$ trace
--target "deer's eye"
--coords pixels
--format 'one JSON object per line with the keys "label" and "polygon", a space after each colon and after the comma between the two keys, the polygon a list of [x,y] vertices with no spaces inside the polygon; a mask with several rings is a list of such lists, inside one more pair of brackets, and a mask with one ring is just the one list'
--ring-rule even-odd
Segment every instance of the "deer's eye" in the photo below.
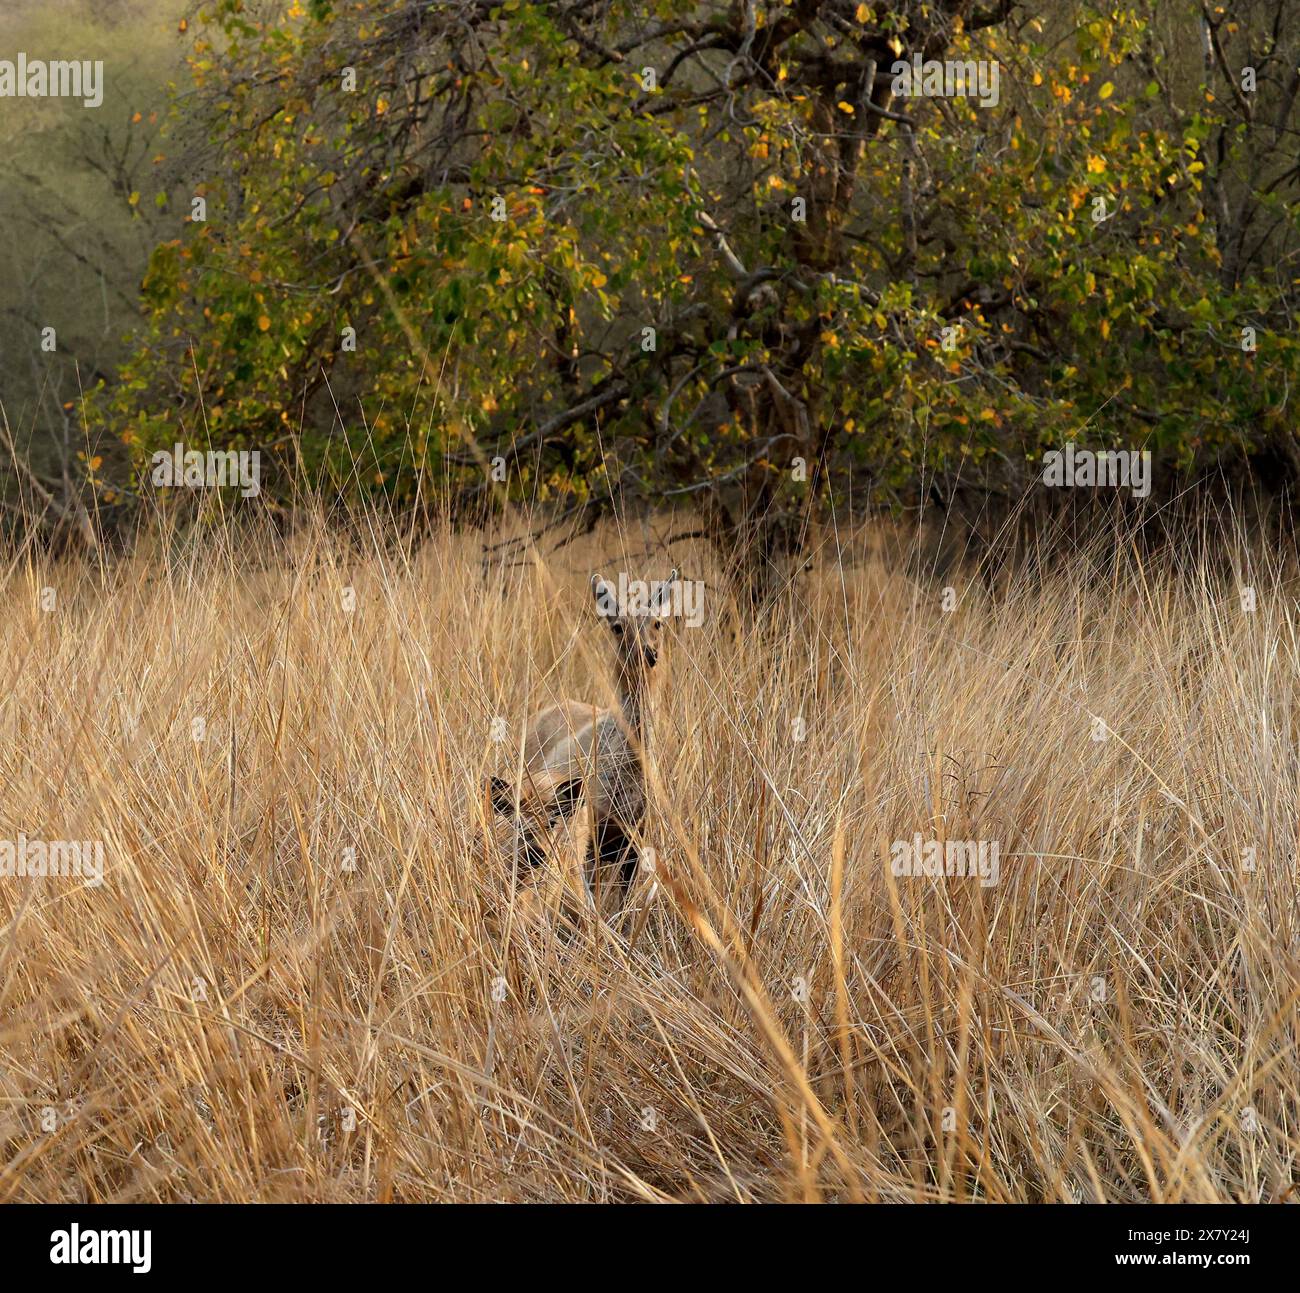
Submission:
{"label": "deer's eye", "polygon": [[613,632],[618,636],[622,636],[624,632],[624,627],[621,623],[615,622],[612,626]]}

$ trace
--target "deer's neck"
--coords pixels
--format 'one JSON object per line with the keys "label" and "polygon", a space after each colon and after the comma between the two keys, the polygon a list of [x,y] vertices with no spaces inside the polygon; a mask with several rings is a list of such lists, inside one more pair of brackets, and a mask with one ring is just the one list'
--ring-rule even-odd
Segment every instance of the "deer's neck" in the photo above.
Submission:
{"label": "deer's neck", "polygon": [[649,738],[649,688],[646,678],[626,673],[620,679],[619,696],[622,718],[632,737],[644,748]]}

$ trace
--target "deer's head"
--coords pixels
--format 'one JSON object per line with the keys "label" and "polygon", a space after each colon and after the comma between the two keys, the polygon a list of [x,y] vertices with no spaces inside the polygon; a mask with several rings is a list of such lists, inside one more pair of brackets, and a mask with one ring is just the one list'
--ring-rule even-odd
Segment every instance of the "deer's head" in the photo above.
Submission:
{"label": "deer's head", "polygon": [[498,844],[518,877],[522,879],[549,861],[558,860],[563,849],[576,850],[580,861],[583,848],[574,844],[575,831],[580,829],[586,815],[582,810],[583,778],[565,777],[544,772],[526,773],[517,795],[514,783],[497,776],[490,777],[487,788],[495,820],[499,824]]}
{"label": "deer's head", "polygon": [[664,624],[672,605],[674,589],[679,577],[677,569],[673,569],[667,580],[637,587],[630,596],[620,601],[618,590],[598,575],[592,574],[591,585],[599,614],[608,626],[614,640],[620,675],[624,681],[644,680],[662,661],[667,648],[667,637]]}

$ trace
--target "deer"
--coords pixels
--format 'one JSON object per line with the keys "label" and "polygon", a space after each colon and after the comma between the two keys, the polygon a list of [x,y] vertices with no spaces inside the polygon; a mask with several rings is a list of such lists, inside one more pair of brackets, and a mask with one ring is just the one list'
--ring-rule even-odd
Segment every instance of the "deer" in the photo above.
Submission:
{"label": "deer", "polygon": [[491,804],[492,844],[498,858],[504,859],[525,917],[537,914],[540,910],[566,908],[565,897],[573,898],[573,888],[583,889],[589,838],[589,820],[581,777],[566,777],[539,770],[527,772],[517,794],[511,782],[499,777],[490,778],[487,788]]}
{"label": "deer", "polygon": [[[620,605],[615,588],[595,573],[589,581],[597,610],[609,628],[615,648],[617,708],[603,708],[588,702],[564,699],[533,714],[526,725],[523,749],[524,781],[517,801],[512,783],[494,776],[489,787],[494,810],[505,815],[539,799],[551,828],[582,805],[590,819],[584,867],[585,886],[599,909],[614,917],[621,910],[635,881],[639,859],[633,840],[645,817],[647,798],[645,761],[652,737],[652,697],[664,673],[667,640],[663,623],[679,576],[675,567],[667,580],[657,585],[645,605]],[[524,857],[535,867],[545,861],[544,833],[534,824],[520,826]]]}

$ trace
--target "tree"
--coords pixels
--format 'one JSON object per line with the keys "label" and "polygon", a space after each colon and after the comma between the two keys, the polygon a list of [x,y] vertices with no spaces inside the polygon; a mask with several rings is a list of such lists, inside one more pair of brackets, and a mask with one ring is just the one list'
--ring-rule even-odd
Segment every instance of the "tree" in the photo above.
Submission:
{"label": "tree", "polygon": [[332,488],[375,489],[404,500],[437,483],[461,504],[489,496],[504,463],[509,489],[553,499],[557,521],[638,500],[692,503],[762,597],[816,512],[849,492],[908,503],[975,489],[1016,499],[1034,478],[1043,449],[1084,433],[1096,444],[1149,446],[1169,470],[1268,452],[1296,466],[1295,439],[1278,410],[1296,377],[1295,36],[1282,31],[1283,1],[1249,6],[1249,23],[1197,4],[1073,5],[1050,21],[1009,0],[747,0],[641,3],[383,0],[280,6],[220,0],[203,16],[192,59],[197,90],[218,128],[222,163],[197,195],[206,211],[155,252],[146,283],[150,342],[126,372],[114,412],[141,453],[172,440],[177,414],[189,432],[272,451],[287,478],[301,464]]}

